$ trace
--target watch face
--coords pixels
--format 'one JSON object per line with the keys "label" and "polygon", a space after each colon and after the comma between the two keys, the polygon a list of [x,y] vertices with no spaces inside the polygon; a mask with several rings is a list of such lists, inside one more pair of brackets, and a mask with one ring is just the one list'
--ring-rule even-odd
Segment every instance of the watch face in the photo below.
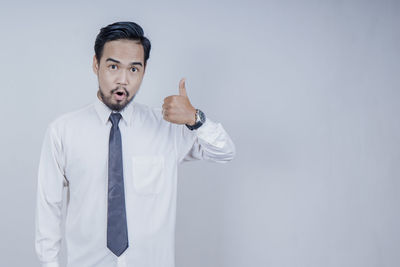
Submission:
{"label": "watch face", "polygon": [[200,121],[203,123],[205,122],[205,115],[200,109],[199,112]]}

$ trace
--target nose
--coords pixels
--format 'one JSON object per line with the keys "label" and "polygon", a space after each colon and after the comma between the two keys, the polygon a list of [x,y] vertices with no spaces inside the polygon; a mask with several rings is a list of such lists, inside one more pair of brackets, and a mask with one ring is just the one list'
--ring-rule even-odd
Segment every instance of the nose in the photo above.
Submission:
{"label": "nose", "polygon": [[120,84],[126,85],[128,83],[126,70],[122,69],[121,72],[120,70],[117,78],[117,83]]}

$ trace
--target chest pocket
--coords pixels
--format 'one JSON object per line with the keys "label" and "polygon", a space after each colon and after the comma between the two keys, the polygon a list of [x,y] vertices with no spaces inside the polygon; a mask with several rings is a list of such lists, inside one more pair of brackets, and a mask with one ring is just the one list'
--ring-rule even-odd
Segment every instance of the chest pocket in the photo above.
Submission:
{"label": "chest pocket", "polygon": [[133,183],[135,190],[138,194],[148,195],[157,194],[161,192],[163,188],[165,183],[164,170],[164,164],[165,164],[163,156],[136,156],[132,158],[132,169]]}

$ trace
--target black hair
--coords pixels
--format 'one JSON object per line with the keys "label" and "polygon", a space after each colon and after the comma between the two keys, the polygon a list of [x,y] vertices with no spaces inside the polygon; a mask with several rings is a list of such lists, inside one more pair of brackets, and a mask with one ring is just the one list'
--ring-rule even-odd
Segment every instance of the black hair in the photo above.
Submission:
{"label": "black hair", "polygon": [[144,65],[145,65],[150,55],[151,45],[149,39],[144,36],[144,32],[141,26],[140,27],[137,23],[125,21],[123,22],[116,22],[107,26],[102,28],[96,38],[95,45],[94,44],[95,55],[99,64],[103,53],[103,49],[106,42],[116,40],[122,39],[131,40],[135,40],[139,41],[142,45],[144,50]]}

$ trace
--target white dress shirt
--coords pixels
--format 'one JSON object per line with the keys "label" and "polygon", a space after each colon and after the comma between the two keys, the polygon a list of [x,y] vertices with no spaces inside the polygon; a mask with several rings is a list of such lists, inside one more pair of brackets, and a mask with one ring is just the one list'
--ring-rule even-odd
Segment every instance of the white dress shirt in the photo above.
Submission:
{"label": "white dress shirt", "polygon": [[108,148],[111,125],[108,117],[112,111],[96,97],[95,102],[79,110],[62,115],[50,123],[46,131],[41,153],[38,172],[37,201],[35,220],[35,249],[43,267],[60,267],[59,256],[62,238],[62,217],[63,187],[67,187],[68,195],[66,202],[67,212],[65,220],[65,239],[68,267],[174,267],[174,249],[178,164],[189,160],[205,160],[224,163],[232,159],[235,154],[235,146],[221,124],[214,122],[209,117],[199,129],[191,131],[183,124],[174,124],[164,120],[160,108],[153,108],[133,101],[121,112],[122,118],[119,123],[122,140],[123,166],[125,197],[129,247],[120,257],[115,256],[107,247]]}

